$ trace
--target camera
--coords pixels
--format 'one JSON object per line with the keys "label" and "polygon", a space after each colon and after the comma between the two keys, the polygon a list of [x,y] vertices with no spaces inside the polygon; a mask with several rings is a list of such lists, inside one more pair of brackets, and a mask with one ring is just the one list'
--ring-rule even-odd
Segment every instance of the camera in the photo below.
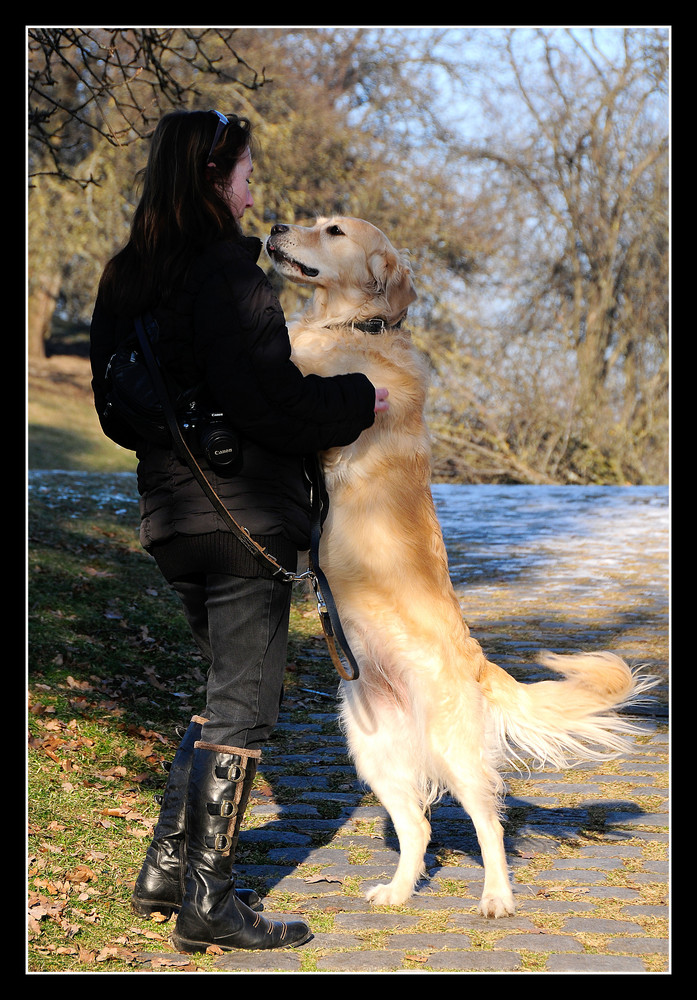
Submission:
{"label": "camera", "polygon": [[212,468],[224,474],[229,474],[240,453],[240,445],[238,435],[227,422],[223,413],[217,412],[200,411],[194,408],[188,414],[182,428],[189,431],[194,431],[200,448]]}

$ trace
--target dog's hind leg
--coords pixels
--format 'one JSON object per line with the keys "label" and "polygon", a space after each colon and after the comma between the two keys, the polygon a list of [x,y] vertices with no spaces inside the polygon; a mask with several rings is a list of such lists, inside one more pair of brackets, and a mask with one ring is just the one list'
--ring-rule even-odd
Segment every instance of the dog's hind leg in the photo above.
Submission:
{"label": "dog's hind leg", "polygon": [[502,917],[511,915],[516,912],[503,842],[503,828],[499,819],[497,791],[498,779],[495,774],[487,774],[484,766],[475,772],[469,767],[456,772],[451,757],[447,763],[447,784],[450,791],[460,802],[472,820],[481,850],[485,876],[483,891],[479,906],[480,912],[487,917]]}
{"label": "dog's hind leg", "polygon": [[370,725],[366,726],[364,717],[361,722],[345,702],[343,719],[350,750],[359,778],[368,784],[388,813],[398,838],[400,854],[396,871],[390,883],[376,885],[366,893],[368,899],[379,905],[400,905],[412,895],[415,885],[424,872],[424,858],[430,838],[431,828],[425,814],[424,789],[420,787],[420,776],[418,763],[413,753],[414,741],[410,739],[410,721],[406,714],[393,706],[380,708],[379,720],[373,715]]}

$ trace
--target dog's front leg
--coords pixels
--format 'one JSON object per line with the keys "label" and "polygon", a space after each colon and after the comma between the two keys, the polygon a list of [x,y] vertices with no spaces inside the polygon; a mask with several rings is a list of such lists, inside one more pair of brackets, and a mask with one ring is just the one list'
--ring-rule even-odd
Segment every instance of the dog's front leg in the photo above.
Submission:
{"label": "dog's front leg", "polygon": [[417,882],[424,874],[424,857],[429,843],[431,829],[421,806],[415,797],[409,796],[409,789],[394,787],[380,792],[373,789],[388,812],[398,838],[400,855],[396,871],[390,883],[373,886],[366,894],[367,899],[378,905],[400,905],[407,901],[414,891]]}

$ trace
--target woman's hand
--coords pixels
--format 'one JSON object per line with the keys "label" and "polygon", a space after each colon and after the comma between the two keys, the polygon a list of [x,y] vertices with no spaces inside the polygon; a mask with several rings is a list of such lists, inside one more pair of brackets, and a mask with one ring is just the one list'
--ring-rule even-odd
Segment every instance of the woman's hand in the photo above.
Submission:
{"label": "woman's hand", "polygon": [[377,388],[375,391],[375,413],[387,411],[389,407],[389,403],[387,399],[389,394],[387,388]]}

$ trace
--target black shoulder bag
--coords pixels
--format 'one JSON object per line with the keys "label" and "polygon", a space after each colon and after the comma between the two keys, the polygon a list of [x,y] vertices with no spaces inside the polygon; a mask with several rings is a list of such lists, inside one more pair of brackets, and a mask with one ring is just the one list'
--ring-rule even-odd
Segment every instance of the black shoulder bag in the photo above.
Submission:
{"label": "black shoulder bag", "polygon": [[[136,320],[136,336],[121,344],[111,357],[105,374],[106,390],[106,403],[101,422],[106,434],[118,443],[135,450],[139,439],[164,447],[171,446],[171,435],[161,395],[154,383],[151,364],[146,360],[145,353],[147,349],[154,361],[150,338],[145,329],[145,323],[156,336],[158,324],[150,314]],[[190,407],[194,407],[198,386],[183,392],[170,394],[168,398],[174,397],[174,409],[182,417]]]}
{"label": "black shoulder bag", "polygon": [[[142,318],[138,317],[135,322],[136,332],[146,366],[152,380],[151,387],[160,401],[166,427],[169,434],[168,444],[173,444],[179,456],[185,461],[213,506],[241,543],[272,575],[290,584],[309,579],[316,594],[318,611],[330,653],[337,671],[344,680],[356,680],[359,675],[359,669],[342,629],[335,603],[325,576],[319,567],[318,556],[321,531],[321,492],[318,481],[312,480],[312,542],[309,570],[298,575],[287,570],[264,548],[253,539],[247,529],[237,523],[212,486],[191,450],[180,427],[165,379],[153,352],[151,343]],[[343,652],[348,666],[340,659],[339,648]],[[316,478],[321,474],[318,465],[315,471]],[[151,329],[155,321],[148,317]]]}

